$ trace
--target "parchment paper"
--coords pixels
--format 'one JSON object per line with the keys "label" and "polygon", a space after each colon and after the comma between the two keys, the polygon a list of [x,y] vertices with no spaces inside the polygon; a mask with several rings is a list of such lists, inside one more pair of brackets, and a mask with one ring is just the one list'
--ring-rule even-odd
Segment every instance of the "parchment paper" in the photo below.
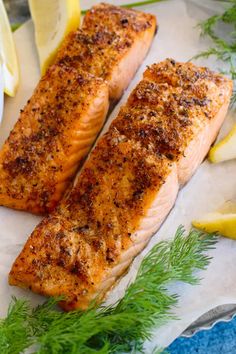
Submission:
{"label": "parchment paper", "polygon": [[[155,331],[152,342],[147,344],[146,352],[149,353],[157,345],[164,347],[171,343],[178,336],[195,320],[201,315],[217,305],[231,303],[236,303],[236,274],[235,270],[236,258],[236,242],[222,238],[218,243],[216,249],[210,253],[214,257],[208,270],[199,274],[202,279],[200,286],[191,286],[180,284],[173,284],[171,290],[178,293],[180,296],[179,307],[174,311],[181,320],[169,322],[165,327]],[[195,27],[199,21],[208,17],[224,7],[221,2],[216,1],[172,0],[140,8],[157,15],[159,26],[159,30],[148,56],[120,102],[111,115],[110,120],[115,116],[119,108],[125,101],[129,93],[140,79],[146,65],[171,57],[177,60],[186,61],[201,50],[208,48],[211,42],[199,38],[199,29]],[[154,244],[162,240],[173,236],[179,224],[183,224],[188,230],[192,219],[199,217],[203,213],[214,210],[227,200],[236,197],[236,161],[213,165],[205,161],[189,183],[180,192],[174,209],[142,254],[136,258],[129,272],[112,292],[108,298],[109,303],[121,296],[126,285],[134,275],[143,256]],[[7,279],[8,273],[12,264],[35,225],[40,221],[40,217],[0,207],[0,316],[5,316],[11,295],[28,297],[34,305],[45,299],[28,291],[15,288],[8,285]],[[38,62],[34,43],[32,22],[28,22],[14,33],[21,70],[21,82],[16,98],[6,98],[4,110],[4,118],[0,133],[0,145],[4,141],[17,118],[20,110],[30,96],[39,78]],[[235,118],[229,115],[220,134],[224,135],[230,128]],[[211,59],[204,63],[214,69],[218,68],[220,64]],[[82,1],[82,8],[88,8],[97,1]],[[114,4],[122,4],[126,1],[113,1]]]}

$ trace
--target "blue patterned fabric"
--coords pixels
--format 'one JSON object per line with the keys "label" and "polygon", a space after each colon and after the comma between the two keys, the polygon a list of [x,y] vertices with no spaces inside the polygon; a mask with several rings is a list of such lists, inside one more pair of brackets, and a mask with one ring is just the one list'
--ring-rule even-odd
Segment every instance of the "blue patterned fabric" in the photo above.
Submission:
{"label": "blue patterned fabric", "polygon": [[222,322],[217,324],[210,330],[204,330],[199,332],[190,338],[185,338],[181,337],[177,339],[166,349],[169,354],[214,354],[236,354],[236,318],[230,322],[226,323]]}

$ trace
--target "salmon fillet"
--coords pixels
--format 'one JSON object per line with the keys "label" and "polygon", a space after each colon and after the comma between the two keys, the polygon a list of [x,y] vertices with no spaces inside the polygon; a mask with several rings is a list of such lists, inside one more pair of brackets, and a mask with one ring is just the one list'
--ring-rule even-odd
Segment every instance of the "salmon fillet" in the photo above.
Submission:
{"label": "salmon fillet", "polygon": [[[171,59],[158,64],[153,65],[145,71],[144,78],[137,86],[129,97],[127,105],[122,108],[112,126],[129,138],[137,140],[146,148],[156,153],[165,155],[169,160],[177,163],[179,184],[183,185],[189,180],[196,169],[206,155],[222,124],[228,108],[228,101],[230,97],[232,83],[223,76],[215,74],[208,69],[195,66],[191,63],[181,64]],[[227,96],[227,105],[222,104]]]}
{"label": "salmon fillet", "polygon": [[156,27],[156,21],[154,16],[140,12],[120,8],[112,5],[100,4],[88,11],[83,21],[83,29],[72,33],[66,38],[59,51],[54,65],[40,81],[33,95],[21,112],[19,119],[5,144],[0,152],[0,205],[27,211],[38,214],[46,214],[53,210],[64,193],[91,147],[103,125],[108,110],[109,96],[118,100],[144,58],[151,44]]}
{"label": "salmon fillet", "polygon": [[99,141],[74,183],[74,187],[68,196],[62,200],[57,209],[37,226],[13,265],[9,277],[9,283],[49,296],[65,295],[66,300],[60,303],[65,310],[80,308],[85,309],[95,297],[101,301],[106,293],[129,266],[134,257],[143,249],[153,234],[159,227],[173,206],[180,186],[189,179],[205,156],[210,146],[214,140],[223,121],[228,107],[232,90],[232,81],[205,68],[199,68],[190,63],[178,63],[169,59],[147,69],[142,80],[134,90],[105,135]]}
{"label": "salmon fillet", "polygon": [[56,63],[62,63],[76,68],[80,68],[106,80],[109,85],[110,98],[113,100],[119,99],[126,88],[145,57],[150,47],[156,28],[156,21],[155,16],[130,9],[126,9],[119,7],[102,3],[95,6],[87,12],[83,20],[82,29],[75,32],[70,33],[62,45],[56,57]]}
{"label": "salmon fillet", "polygon": [[95,139],[103,124],[109,106],[108,86],[102,79],[96,78],[88,73],[64,66],[54,65],[48,70],[46,74],[40,81],[33,95],[21,112],[18,120],[0,152],[0,204],[8,207],[25,210],[38,214],[50,212],[61,198]]}

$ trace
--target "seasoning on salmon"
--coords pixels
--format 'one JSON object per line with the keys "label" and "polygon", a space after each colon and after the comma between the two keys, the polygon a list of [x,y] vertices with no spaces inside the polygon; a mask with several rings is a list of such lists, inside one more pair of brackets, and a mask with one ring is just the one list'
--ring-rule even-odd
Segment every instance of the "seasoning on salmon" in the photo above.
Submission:
{"label": "seasoning on salmon", "polygon": [[40,81],[33,95],[21,112],[19,119],[0,153],[0,205],[40,214],[44,214],[52,211],[62,197],[95,140],[104,122],[107,112],[109,99],[119,98],[144,58],[151,44],[156,27],[156,21],[153,15],[122,8],[111,5],[99,4],[88,11],[85,17],[82,30],[70,33],[58,53],[55,64]]}
{"label": "seasoning on salmon", "polygon": [[106,134],[101,138],[75,181],[72,191],[61,202],[56,210],[36,227],[14,264],[9,275],[9,283],[49,296],[65,295],[66,300],[60,304],[65,309],[86,308],[94,298],[101,300],[116,281],[129,266],[134,257],[143,249],[152,235],[159,227],[173,206],[180,186],[189,179],[205,156],[215,138],[224,119],[229,103],[232,90],[232,82],[223,76],[212,72],[205,68],[199,68],[190,63],[178,63],[172,60],[167,60],[147,69],[142,80],[131,94],[126,104],[122,109]]}
{"label": "seasoning on salmon", "polygon": [[156,28],[156,17],[150,14],[102,3],[94,6],[91,10],[87,11],[82,25],[82,29],[75,32],[71,32],[65,40],[57,54],[56,61],[76,68],[80,68],[102,78],[108,82],[110,90],[110,98],[115,100],[119,99],[126,88],[145,57],[150,47]]}
{"label": "seasoning on salmon", "polygon": [[108,86],[102,79],[96,78],[88,73],[64,66],[53,65],[40,81],[33,95],[23,110],[21,110],[20,117],[3,147],[0,153],[0,204],[13,208],[25,210],[39,214],[51,211],[61,198],[72,179],[83,159],[89,150],[97,134],[103,125],[109,103]]}

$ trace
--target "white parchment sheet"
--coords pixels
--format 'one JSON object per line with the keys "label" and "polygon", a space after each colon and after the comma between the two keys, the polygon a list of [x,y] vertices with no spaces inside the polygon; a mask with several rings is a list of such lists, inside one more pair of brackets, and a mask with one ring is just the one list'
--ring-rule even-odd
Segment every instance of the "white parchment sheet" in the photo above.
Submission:
{"label": "white parchment sheet", "polygon": [[[155,332],[152,343],[147,343],[147,354],[157,345],[166,346],[182,333],[191,323],[208,310],[220,304],[236,303],[236,242],[222,238],[211,253],[214,258],[207,271],[200,273],[202,280],[200,286],[191,286],[180,284],[173,284],[172,289],[180,295],[179,305],[175,312],[181,320],[171,322]],[[119,108],[125,101],[129,93],[140,79],[146,65],[171,57],[177,60],[187,61],[195,54],[209,46],[211,42],[199,38],[199,29],[195,27],[199,21],[208,17],[224,7],[221,2],[210,0],[170,0],[140,8],[144,11],[148,11],[156,14],[159,26],[158,34],[155,38],[149,54],[122,99],[113,112],[110,119],[114,117]],[[146,249],[134,262],[128,274],[110,294],[109,301],[114,301],[117,297],[121,296],[125,286],[134,275],[142,257],[154,244],[163,239],[170,238],[175,232],[180,223],[189,229],[192,218],[200,217],[202,213],[214,210],[227,200],[236,197],[236,161],[213,165],[205,161],[190,182],[180,191],[175,207],[161,228],[153,238]],[[7,280],[8,273],[12,264],[35,225],[40,221],[40,217],[0,207],[0,316],[5,316],[11,295],[28,297],[35,304],[44,299],[32,293],[9,286]],[[38,62],[34,43],[32,22],[28,22],[14,34],[21,68],[21,82],[16,98],[6,98],[4,112],[4,119],[0,132],[0,145],[4,141],[17,118],[20,110],[30,96],[39,78]],[[229,130],[235,120],[233,116],[229,116],[221,132],[221,136]],[[215,69],[219,66],[213,58],[204,63]],[[82,8],[88,8],[97,1],[82,1]],[[113,1],[114,4],[121,4],[127,2],[126,1]]]}

